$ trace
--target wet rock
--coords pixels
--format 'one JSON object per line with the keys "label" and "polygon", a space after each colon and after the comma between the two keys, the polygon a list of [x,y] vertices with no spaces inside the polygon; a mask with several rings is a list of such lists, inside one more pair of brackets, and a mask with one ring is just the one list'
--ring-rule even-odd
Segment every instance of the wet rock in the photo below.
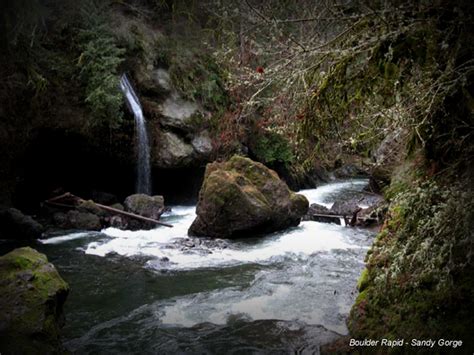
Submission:
{"label": "wet rock", "polygon": [[53,265],[49,263],[45,255],[39,253],[31,247],[16,249],[0,258],[0,310],[0,352],[8,354],[48,354],[64,352],[60,339],[60,330],[64,322],[63,307],[69,291],[67,283],[62,279]]}
{"label": "wet rock", "polygon": [[207,165],[204,182],[201,188],[196,211],[197,216],[188,231],[188,235],[203,236],[217,238],[250,237],[256,234],[267,233],[298,225],[302,216],[308,211],[308,201],[304,196],[293,193],[274,171],[261,164],[240,156],[235,156],[225,163],[213,163]]}
{"label": "wet rock", "polygon": [[116,204],[112,204],[110,207],[114,208],[121,211],[124,211],[124,207],[123,205],[119,203],[114,203]]}
{"label": "wet rock", "polygon": [[308,214],[329,214],[330,212],[330,210],[325,206],[315,203],[314,203],[310,205],[307,215]]}
{"label": "wet rock", "polygon": [[124,218],[123,217],[118,215],[115,215],[109,218],[109,225],[112,227],[120,229],[125,230],[128,228],[128,221]]}
{"label": "wet rock", "polygon": [[93,214],[99,217],[105,217],[109,214],[106,211],[100,208],[91,200],[85,200],[87,201],[82,201],[76,209],[80,212]]}
{"label": "wet rock", "polygon": [[353,198],[346,200],[342,199],[336,200],[330,210],[331,214],[346,216],[348,216],[352,215],[355,211],[359,209],[360,198]]}
{"label": "wet rock", "polygon": [[163,196],[151,196],[144,194],[134,194],[127,197],[124,202],[124,206],[126,211],[146,217],[154,219],[159,219],[161,215],[164,211],[164,200]]}
{"label": "wet rock", "polygon": [[0,239],[32,239],[39,238],[44,230],[43,226],[31,217],[24,214],[20,211],[14,208],[4,208],[0,210]]}
{"label": "wet rock", "polygon": [[92,213],[88,212],[83,212],[76,210],[72,210],[65,213],[59,212],[54,214],[53,219],[56,226],[63,229],[68,229],[91,230],[100,230],[102,227],[100,218],[96,215]]}

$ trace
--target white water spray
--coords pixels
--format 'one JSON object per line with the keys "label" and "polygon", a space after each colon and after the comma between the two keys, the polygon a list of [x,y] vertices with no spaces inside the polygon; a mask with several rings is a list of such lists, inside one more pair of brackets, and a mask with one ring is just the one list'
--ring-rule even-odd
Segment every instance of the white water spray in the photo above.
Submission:
{"label": "white water spray", "polygon": [[121,89],[124,94],[128,104],[134,115],[137,131],[137,144],[138,152],[137,173],[136,192],[139,193],[151,194],[151,179],[150,156],[150,150],[145,120],[140,102],[126,74],[123,74],[120,80],[120,85]]}

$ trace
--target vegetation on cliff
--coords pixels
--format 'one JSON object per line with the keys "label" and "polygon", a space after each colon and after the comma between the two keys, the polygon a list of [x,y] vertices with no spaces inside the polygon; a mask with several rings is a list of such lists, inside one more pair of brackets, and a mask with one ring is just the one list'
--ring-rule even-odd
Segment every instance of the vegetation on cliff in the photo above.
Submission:
{"label": "vegetation on cliff", "polygon": [[[386,222],[367,258],[367,268],[360,281],[360,294],[349,321],[353,337],[467,337],[473,313],[473,262],[472,167],[474,122],[473,117],[473,32],[472,6],[468,1],[406,2],[357,1],[331,4],[308,1],[200,1],[135,1],[75,3],[67,0],[61,9],[49,6],[47,1],[9,2],[2,13],[0,39],[5,55],[0,58],[1,72],[5,79],[0,91],[0,152],[6,162],[0,166],[0,195],[7,202],[18,177],[23,172],[12,163],[25,153],[22,149],[44,127],[84,133],[102,149],[123,159],[132,142],[133,122],[127,121],[118,87],[118,73],[129,70],[139,86],[145,109],[158,133],[162,129],[156,107],[163,99],[163,90],[152,79],[156,68],[166,68],[178,94],[202,107],[202,114],[191,117],[194,129],[209,131],[213,153],[209,159],[227,159],[235,153],[247,155],[277,170],[282,176],[303,186],[307,175],[322,177],[319,167],[330,169],[354,161],[369,171],[391,204]],[[166,135],[191,151],[189,133],[181,127],[171,127]],[[237,176],[230,175],[233,189],[239,193]],[[252,196],[257,203],[262,197],[255,192]],[[212,188],[221,188],[219,178]]]}

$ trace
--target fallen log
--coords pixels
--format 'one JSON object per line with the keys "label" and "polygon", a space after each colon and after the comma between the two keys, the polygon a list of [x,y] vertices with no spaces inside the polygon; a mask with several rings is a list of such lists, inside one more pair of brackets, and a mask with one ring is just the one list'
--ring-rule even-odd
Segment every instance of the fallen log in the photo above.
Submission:
{"label": "fallen log", "polygon": [[173,227],[173,225],[169,224],[150,218],[142,216],[132,213],[116,209],[109,206],[104,205],[94,202],[93,202],[96,206],[102,209],[107,211],[112,212],[130,217],[141,220],[161,225],[168,227]]}
{"label": "fallen log", "polygon": [[347,215],[342,215],[322,214],[314,213],[309,215],[312,221],[320,222],[325,223],[334,223],[340,225],[342,224],[341,221],[344,221],[345,226],[354,227],[361,224],[366,224],[377,223],[377,220],[369,217],[362,217],[357,214],[363,209],[359,209],[355,211],[350,219]]}
{"label": "fallen log", "polygon": [[[91,200],[91,202],[99,208],[106,211],[136,219],[168,227],[172,228],[173,225],[162,222],[155,219],[150,218],[139,215],[129,212],[124,211],[108,206],[97,203]],[[73,199],[78,205],[87,201],[83,199],[68,192],[67,192],[59,196],[54,197],[45,201],[46,204],[55,205],[61,207],[75,208],[77,206],[63,204],[58,202],[56,202],[66,198]]]}
{"label": "fallen log", "polygon": [[340,225],[341,225],[341,219],[345,220],[345,216],[334,215],[328,214],[322,214],[312,213],[314,214],[310,214],[311,220],[313,221],[325,223],[334,223]]}

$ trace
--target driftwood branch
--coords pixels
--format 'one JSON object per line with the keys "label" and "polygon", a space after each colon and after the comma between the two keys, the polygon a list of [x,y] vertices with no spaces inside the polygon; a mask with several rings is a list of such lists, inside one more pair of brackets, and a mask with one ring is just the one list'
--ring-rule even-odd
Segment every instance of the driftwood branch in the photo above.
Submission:
{"label": "driftwood branch", "polygon": [[133,218],[161,225],[168,227],[173,227],[173,225],[169,224],[150,218],[124,211],[119,210],[111,207],[94,202],[95,205],[100,208],[107,211],[119,214]]}
{"label": "driftwood branch", "polygon": [[[104,205],[91,201],[95,205],[99,208],[106,211],[136,219],[168,227],[173,227],[173,225],[162,222],[155,219],[150,218],[129,212],[124,211],[108,206]],[[72,199],[78,204],[85,202],[85,200],[68,192],[63,194],[52,198],[45,201],[45,203],[55,206],[69,208],[73,208],[78,207],[73,205],[69,205],[57,202],[63,199]]]}

